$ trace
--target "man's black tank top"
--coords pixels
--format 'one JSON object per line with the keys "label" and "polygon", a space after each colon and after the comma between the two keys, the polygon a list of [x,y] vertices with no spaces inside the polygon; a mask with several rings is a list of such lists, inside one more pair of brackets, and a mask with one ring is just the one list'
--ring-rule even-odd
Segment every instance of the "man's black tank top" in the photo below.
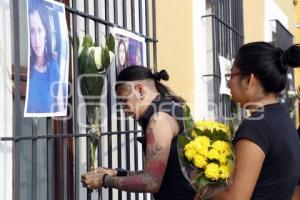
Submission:
{"label": "man's black tank top", "polygon": [[[181,170],[177,149],[177,135],[172,140],[169,157],[165,173],[162,184],[159,191],[154,196],[155,200],[189,200],[194,198],[195,194],[194,190],[190,184],[185,178]],[[175,118],[179,124],[180,130],[178,134],[180,134],[184,131],[183,112],[183,106],[175,102],[170,98],[160,97],[162,96],[157,96],[149,107],[146,111],[144,115],[139,121],[143,131],[143,136],[138,139],[142,144],[144,153],[146,152],[146,130],[149,120],[154,113],[159,112],[164,112]]]}

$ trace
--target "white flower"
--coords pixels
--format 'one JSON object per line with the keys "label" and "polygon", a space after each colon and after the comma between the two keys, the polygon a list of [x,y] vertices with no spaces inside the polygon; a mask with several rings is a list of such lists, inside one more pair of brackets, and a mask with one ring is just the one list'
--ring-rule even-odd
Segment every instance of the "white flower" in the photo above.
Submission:
{"label": "white flower", "polygon": [[82,45],[80,48],[79,46],[78,55],[79,56],[80,56],[82,52],[83,48]]}
{"label": "white flower", "polygon": [[292,90],[288,90],[287,94],[288,94],[289,97],[292,97],[297,95],[296,91]]}
{"label": "white flower", "polygon": [[111,51],[109,51],[110,61],[111,64],[113,60],[114,59],[114,55],[116,55]]}
{"label": "white flower", "polygon": [[101,47],[93,47],[94,49],[94,60],[96,64],[97,68],[97,69],[101,69],[102,68],[101,61],[101,49],[102,51]]}

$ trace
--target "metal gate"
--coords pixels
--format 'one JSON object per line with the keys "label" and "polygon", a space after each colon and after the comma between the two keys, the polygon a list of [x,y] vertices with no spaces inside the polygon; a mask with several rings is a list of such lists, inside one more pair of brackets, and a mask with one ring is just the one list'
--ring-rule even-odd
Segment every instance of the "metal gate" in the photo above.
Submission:
{"label": "metal gate", "polygon": [[[88,143],[90,135],[81,128],[77,120],[82,117],[78,111],[78,106],[80,102],[76,80],[78,76],[77,59],[77,43],[73,40],[81,29],[92,36],[96,44],[101,44],[101,34],[107,35],[112,27],[120,27],[145,38],[146,46],[147,67],[153,66],[153,70],[156,71],[157,60],[156,17],[155,10],[156,4],[155,0],[59,0],[66,5],[68,27],[71,44],[69,81],[70,89],[68,117],[59,119],[43,118],[23,118],[24,100],[27,66],[22,65],[21,56],[28,53],[21,50],[24,43],[21,38],[24,33],[22,26],[27,23],[21,14],[25,9],[23,0],[13,0],[13,45],[14,49],[13,72],[14,89],[13,98],[13,117],[14,137],[1,138],[2,141],[13,141],[13,200],[35,200],[52,199],[59,200],[66,199],[71,200],[76,199],[91,199],[92,191],[81,188],[80,181],[80,174],[83,168],[89,168],[89,144],[82,148],[83,143]],[[98,148],[98,164],[110,167],[121,167],[131,170],[137,170],[142,168],[142,157],[140,145],[136,142],[135,138],[140,135],[141,131],[136,122],[130,119],[122,113],[112,107],[116,101],[112,93],[113,85],[116,75],[112,69],[107,75],[107,88],[108,94],[105,100],[107,104],[107,112],[104,116],[105,127],[99,139]],[[114,189],[101,189],[99,199],[149,199],[149,194],[140,194],[118,191]],[[82,167],[82,158],[87,165]],[[82,156],[82,152],[86,152],[86,156]]]}

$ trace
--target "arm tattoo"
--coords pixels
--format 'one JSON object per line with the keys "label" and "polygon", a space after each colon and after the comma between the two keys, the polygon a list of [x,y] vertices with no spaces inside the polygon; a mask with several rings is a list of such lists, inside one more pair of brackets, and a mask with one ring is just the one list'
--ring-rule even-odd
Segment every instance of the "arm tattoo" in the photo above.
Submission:
{"label": "arm tattoo", "polygon": [[147,143],[146,162],[145,171],[129,171],[128,176],[124,177],[120,177],[106,176],[105,181],[105,186],[115,188],[122,190],[133,192],[146,192],[155,193],[159,191],[160,186],[162,182],[166,167],[167,160],[162,160],[161,156],[166,154],[166,149],[156,141],[154,135],[153,130],[156,124],[155,119],[151,118],[148,124],[146,133]]}
{"label": "arm tattoo", "polygon": [[143,174],[144,172],[144,170],[139,170],[141,171],[127,171],[127,176],[131,176]]}

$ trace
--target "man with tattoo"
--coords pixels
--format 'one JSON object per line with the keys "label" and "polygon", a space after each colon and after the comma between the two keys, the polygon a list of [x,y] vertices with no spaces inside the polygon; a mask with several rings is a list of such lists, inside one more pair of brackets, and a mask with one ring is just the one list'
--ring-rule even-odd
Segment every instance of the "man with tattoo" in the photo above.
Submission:
{"label": "man with tattoo", "polygon": [[154,74],[147,68],[139,66],[130,66],[122,71],[117,78],[117,83],[115,89],[123,109],[128,115],[138,120],[143,130],[144,137],[139,138],[142,144],[145,155],[145,167],[143,171],[127,171],[123,169],[109,169],[100,167],[93,171],[82,175],[81,180],[83,186],[92,189],[97,189],[103,187],[108,187],[133,192],[148,192],[153,194],[156,200],[188,200],[194,198],[195,192],[189,183],[182,174],[177,151],[177,135],[184,131],[183,119],[183,109],[182,105],[185,103],[183,99],[173,94],[168,87],[159,82],[162,80],[168,80],[169,77],[165,69],[158,73]]}

